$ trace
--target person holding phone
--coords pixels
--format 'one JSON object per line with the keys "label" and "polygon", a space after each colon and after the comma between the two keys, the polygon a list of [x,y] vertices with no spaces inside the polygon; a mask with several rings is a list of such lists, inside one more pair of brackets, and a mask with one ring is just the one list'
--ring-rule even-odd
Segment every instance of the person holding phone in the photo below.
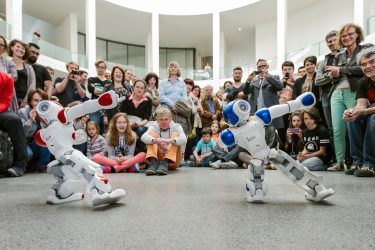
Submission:
{"label": "person holding phone", "polygon": [[303,150],[302,135],[303,122],[302,121],[300,112],[293,112],[289,118],[289,126],[287,130],[286,131],[286,141],[284,146],[285,152],[289,153],[292,157],[294,159],[296,159],[298,153],[302,151]]}

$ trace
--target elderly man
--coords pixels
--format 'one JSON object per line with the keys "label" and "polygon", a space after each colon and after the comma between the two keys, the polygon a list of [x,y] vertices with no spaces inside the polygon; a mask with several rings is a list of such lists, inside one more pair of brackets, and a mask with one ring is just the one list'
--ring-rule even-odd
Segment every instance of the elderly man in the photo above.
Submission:
{"label": "elderly man", "polygon": [[181,164],[182,155],[181,146],[187,143],[187,139],[182,128],[178,123],[173,122],[170,110],[164,107],[160,107],[155,110],[157,122],[151,125],[146,132],[142,135],[141,139],[147,146],[147,150],[146,159],[150,162],[150,166],[145,175],[167,175],[169,170],[174,170]]}
{"label": "elderly man", "polygon": [[349,122],[349,129],[350,153],[353,160],[353,164],[352,168],[347,170],[345,174],[353,174],[359,177],[371,177],[375,175],[375,48],[371,47],[360,52],[357,56],[357,62],[365,75],[359,82],[359,86],[356,93],[356,105],[353,109],[349,109],[344,112],[344,119]]}
{"label": "elderly man", "polygon": [[210,85],[206,85],[204,88],[204,92],[205,94],[201,101],[202,108],[202,112],[201,117],[203,128],[208,127],[210,127],[213,121],[215,120],[220,121],[222,110],[221,104],[216,96],[213,96],[213,87]]}

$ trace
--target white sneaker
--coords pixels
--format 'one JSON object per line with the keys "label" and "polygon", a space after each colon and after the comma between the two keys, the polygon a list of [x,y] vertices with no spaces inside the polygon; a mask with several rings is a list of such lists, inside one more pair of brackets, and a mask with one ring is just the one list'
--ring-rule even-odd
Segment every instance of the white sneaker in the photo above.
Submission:
{"label": "white sneaker", "polygon": [[220,165],[222,169],[229,169],[238,168],[238,166],[235,162],[231,161],[227,162],[222,162]]}
{"label": "white sneaker", "polygon": [[335,164],[328,168],[327,171],[342,171],[346,170],[346,167],[345,163],[335,163]]}
{"label": "white sneaker", "polygon": [[209,164],[212,168],[216,169],[220,169],[221,167],[220,166],[221,160],[218,160],[214,162],[210,162]]}

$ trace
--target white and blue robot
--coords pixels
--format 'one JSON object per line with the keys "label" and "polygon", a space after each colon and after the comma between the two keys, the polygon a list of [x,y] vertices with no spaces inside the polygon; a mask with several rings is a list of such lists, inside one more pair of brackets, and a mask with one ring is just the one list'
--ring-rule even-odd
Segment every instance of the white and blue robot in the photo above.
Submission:
{"label": "white and blue robot", "polygon": [[52,204],[59,204],[83,199],[82,184],[86,184],[86,191],[93,206],[109,204],[116,202],[124,197],[127,193],[122,189],[113,190],[107,179],[103,175],[100,165],[90,160],[78,150],[75,149],[71,146],[81,144],[87,141],[87,137],[85,131],[81,129],[75,130],[73,126],[74,120],[92,112],[103,109],[109,109],[118,105],[125,97],[118,98],[114,91],[110,91],[103,94],[97,99],[88,101],[70,108],[64,108],[58,103],[46,100],[39,102],[36,109],[38,117],[47,127],[38,131],[34,137],[36,142],[41,146],[48,147],[49,150],[57,159],[48,164],[48,172],[54,175],[57,181],[52,187],[55,193],[47,198],[47,203]]}
{"label": "white and blue robot", "polygon": [[269,108],[265,108],[258,110],[252,120],[248,121],[251,108],[249,103],[244,100],[236,100],[229,103],[223,111],[223,115],[225,122],[231,127],[221,132],[219,139],[219,145],[223,147],[231,147],[236,144],[244,148],[251,154],[252,158],[248,166],[249,178],[246,183],[246,188],[248,192],[248,202],[264,202],[267,191],[267,184],[265,177],[264,164],[270,162],[274,164],[284,174],[298,186],[305,190],[305,195],[306,199],[314,201],[320,201],[334,194],[334,190],[324,187],[322,177],[311,172],[305,167],[283,151],[269,148],[265,140],[265,125],[270,125],[273,119],[298,110],[312,107],[316,102],[315,96],[310,91],[299,96],[296,100],[290,101],[286,104],[276,105]]}

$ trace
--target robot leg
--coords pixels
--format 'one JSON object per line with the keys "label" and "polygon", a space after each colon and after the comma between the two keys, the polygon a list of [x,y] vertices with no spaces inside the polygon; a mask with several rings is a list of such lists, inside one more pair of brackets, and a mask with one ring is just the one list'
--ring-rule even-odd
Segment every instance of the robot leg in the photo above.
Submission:
{"label": "robot leg", "polygon": [[54,191],[54,195],[48,196],[47,201],[48,204],[59,204],[83,199],[83,193],[81,192],[82,188],[82,183],[78,176],[74,174],[71,170],[71,165],[62,165],[59,161],[55,160],[48,164],[48,173],[53,174],[57,181],[52,187]]}
{"label": "robot leg", "polygon": [[278,150],[276,154],[275,158],[270,158],[270,162],[274,164],[290,179],[298,186],[305,190],[305,195],[306,199],[314,201],[319,201],[324,199],[334,194],[334,190],[330,188],[328,190],[323,184],[323,178],[311,172],[305,167],[300,163],[296,161],[284,151]]}
{"label": "robot leg", "polygon": [[253,159],[250,161],[249,168],[249,180],[247,180],[246,184],[246,188],[248,192],[248,196],[247,200],[248,202],[252,202],[259,203],[264,202],[264,198],[267,192],[267,184],[264,178],[264,172],[263,161],[262,161],[258,159]]}
{"label": "robot leg", "polygon": [[110,204],[114,203],[123,198],[126,194],[125,190],[121,189],[112,190],[112,188],[108,181],[108,179],[102,176],[102,171],[94,167],[94,166],[98,165],[82,155],[81,151],[73,151],[70,157],[75,170],[79,170],[80,175],[83,181],[87,183],[86,191],[90,195],[90,199],[93,205],[96,206],[106,204]]}

